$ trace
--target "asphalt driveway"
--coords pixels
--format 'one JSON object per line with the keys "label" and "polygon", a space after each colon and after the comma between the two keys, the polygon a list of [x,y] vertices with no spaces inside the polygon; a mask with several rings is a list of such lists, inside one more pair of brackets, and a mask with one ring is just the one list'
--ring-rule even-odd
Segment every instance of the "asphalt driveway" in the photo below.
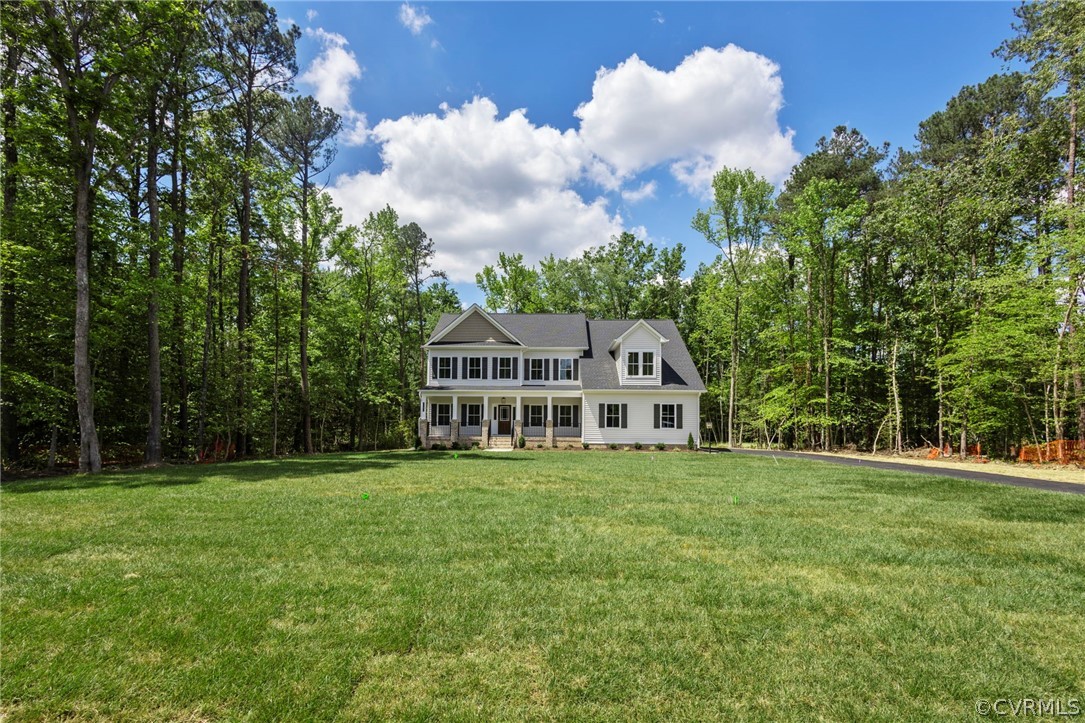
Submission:
{"label": "asphalt driveway", "polygon": [[893,471],[898,471],[957,478],[975,481],[1010,485],[1048,491],[1076,494],[1085,494],[1085,484],[1034,479],[968,469],[959,469],[927,466],[914,464],[842,457],[829,458],[823,455],[788,451],[720,448],[714,449],[701,448],[708,452],[728,454],[738,454],[801,459],[850,466],[858,466]]}

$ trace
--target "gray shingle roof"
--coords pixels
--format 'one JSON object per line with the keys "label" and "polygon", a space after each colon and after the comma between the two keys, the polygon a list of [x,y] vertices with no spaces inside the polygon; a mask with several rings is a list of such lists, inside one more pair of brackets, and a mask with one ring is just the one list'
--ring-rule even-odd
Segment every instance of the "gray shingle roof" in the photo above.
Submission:
{"label": "gray shingle roof", "polygon": [[[623,388],[619,381],[615,359],[608,350],[611,342],[634,324],[637,320],[589,320],[588,325],[590,348],[581,359],[580,373],[582,389],[587,390],[617,390]],[[705,391],[705,387],[676,326],[672,320],[644,320],[668,340],[662,347],[661,389]]]}
{"label": "gray shingle roof", "polygon": [[[516,314],[492,313],[491,317],[528,347],[578,348],[586,349],[580,363],[581,388],[585,390],[621,390],[614,357],[608,351],[611,342],[635,324],[637,320],[587,320],[584,314]],[[705,391],[705,386],[676,326],[672,320],[644,320],[669,341],[662,344],[661,389]],[[460,314],[443,314],[433,332],[434,337],[451,323]],[[485,346],[499,346],[508,348],[509,344],[495,342]]]}
{"label": "gray shingle roof", "polygon": [[[491,317],[525,345],[530,347],[587,348],[588,344],[586,325],[586,318],[584,314],[523,314],[489,313]],[[459,314],[443,314],[433,332],[431,339],[461,315]],[[494,343],[486,345],[509,347],[507,343]]]}

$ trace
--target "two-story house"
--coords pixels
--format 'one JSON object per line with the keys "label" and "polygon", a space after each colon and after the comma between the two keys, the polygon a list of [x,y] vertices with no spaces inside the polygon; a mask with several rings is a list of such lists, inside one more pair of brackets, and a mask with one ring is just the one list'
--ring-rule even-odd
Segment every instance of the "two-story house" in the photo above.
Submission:
{"label": "two-story house", "polygon": [[427,449],[436,443],[510,447],[522,433],[529,445],[555,446],[581,442],[596,445],[644,443],[686,444],[690,434],[699,445],[699,398],[705,387],[672,320],[589,320],[582,314],[490,314],[474,304],[459,314],[443,314],[425,346],[427,378],[420,391],[419,437]]}

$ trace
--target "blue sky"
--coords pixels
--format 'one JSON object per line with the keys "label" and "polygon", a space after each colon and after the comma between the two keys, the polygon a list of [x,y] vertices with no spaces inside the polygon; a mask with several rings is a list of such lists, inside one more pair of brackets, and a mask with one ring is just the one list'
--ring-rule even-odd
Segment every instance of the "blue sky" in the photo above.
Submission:
{"label": "blue sky", "polygon": [[689,226],[695,210],[707,206],[707,183],[721,165],[751,167],[776,183],[838,123],[856,127],[872,141],[911,147],[918,123],[942,107],[965,84],[976,84],[1004,67],[991,53],[1012,31],[1014,3],[651,3],[273,2],[281,17],[300,25],[298,89],[337,109],[346,121],[329,186],[347,221],[359,224],[368,212],[390,203],[404,221],[415,220],[436,240],[439,266],[447,270],[465,302],[480,301],[473,274],[502,251],[523,252],[530,262],[550,253],[569,255],[606,242],[611,234],[627,228],[658,245],[685,244],[688,273],[714,252]]}

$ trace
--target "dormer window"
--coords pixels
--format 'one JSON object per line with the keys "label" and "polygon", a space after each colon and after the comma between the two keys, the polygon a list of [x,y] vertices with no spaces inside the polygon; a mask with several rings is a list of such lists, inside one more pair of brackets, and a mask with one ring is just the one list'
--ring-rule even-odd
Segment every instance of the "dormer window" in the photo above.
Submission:
{"label": "dormer window", "polygon": [[626,377],[654,377],[654,352],[648,351],[632,351],[627,353],[627,366]]}

